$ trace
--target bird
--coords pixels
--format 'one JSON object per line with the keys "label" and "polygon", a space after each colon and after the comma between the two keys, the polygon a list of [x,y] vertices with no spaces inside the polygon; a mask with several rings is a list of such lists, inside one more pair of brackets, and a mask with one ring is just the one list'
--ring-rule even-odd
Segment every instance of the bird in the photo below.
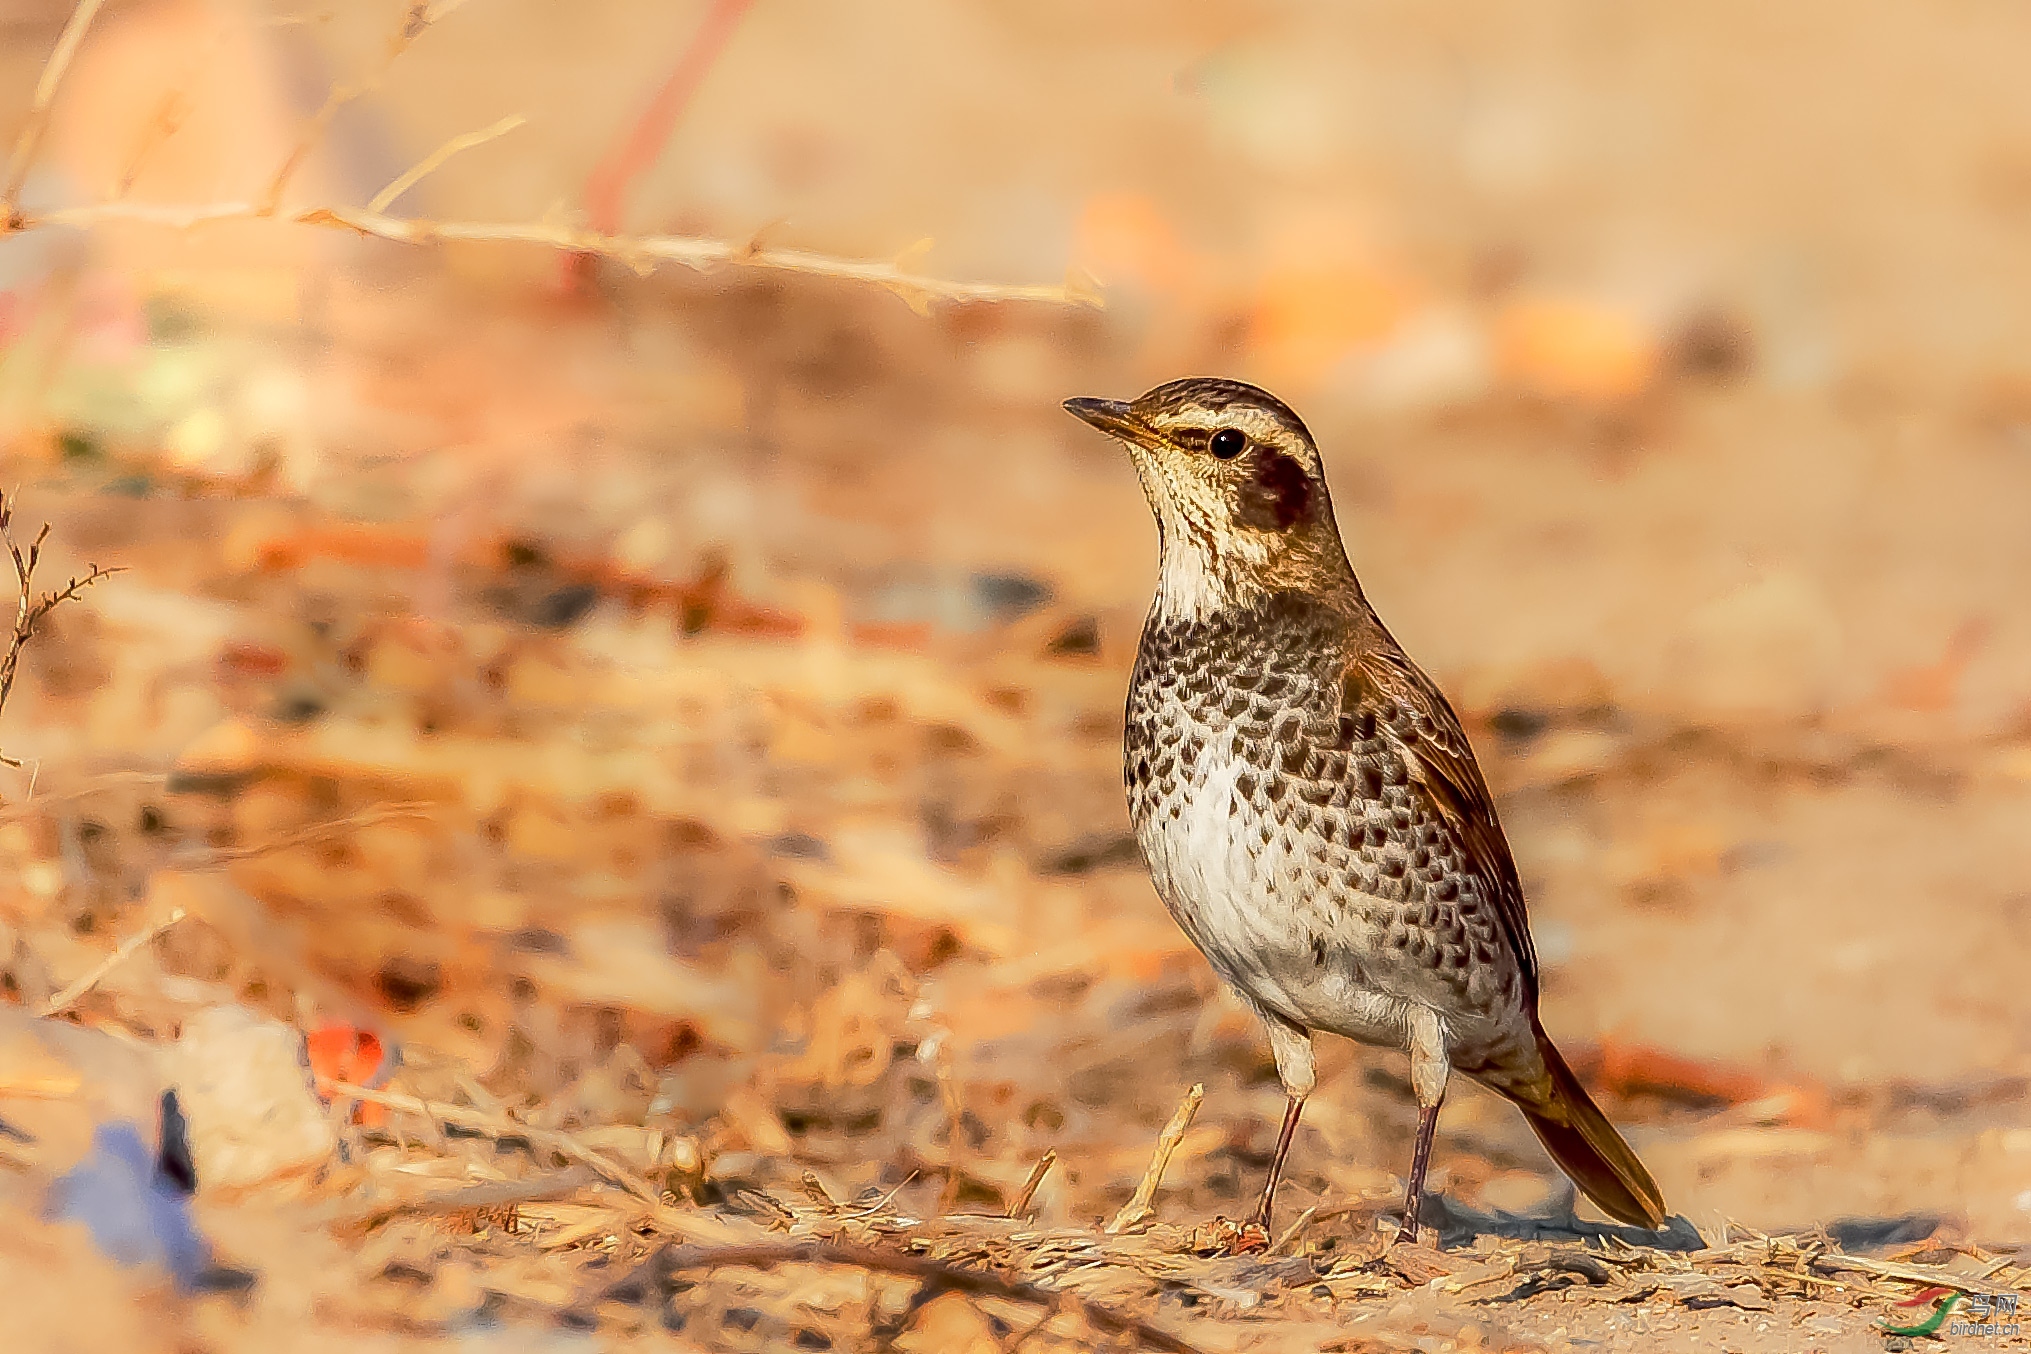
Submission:
{"label": "bird", "polygon": [[1649,1172],[1582,1086],[1538,1019],[1539,971],[1518,871],[1470,742],[1450,702],[1383,625],[1358,583],[1334,517],[1320,453],[1304,423],[1283,401],[1251,383],[1199,377],[1167,381],[1132,401],[1074,397],[1063,408],[1126,445],[1158,528],[1160,569],[1125,700],[1124,777],[1133,829],[1157,893],[1175,921],[1264,1026],[1287,1104],[1251,1229],[1266,1235],[1275,1194],[1306,1099],[1316,1087],[1315,1033],[1406,1051],[1419,1115],[1398,1242],[1414,1242],[1440,1107],[1456,1070],[1516,1104],[1556,1164],[1611,1218],[1654,1230],[1666,1221],[1664,1198]]}

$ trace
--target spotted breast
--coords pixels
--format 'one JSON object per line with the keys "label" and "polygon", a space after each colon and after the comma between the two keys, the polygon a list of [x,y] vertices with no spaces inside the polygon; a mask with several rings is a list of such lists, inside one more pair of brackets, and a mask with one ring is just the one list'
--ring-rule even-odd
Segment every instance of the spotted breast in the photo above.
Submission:
{"label": "spotted breast", "polygon": [[1253,1003],[1296,1026],[1404,1048],[1417,1007],[1442,1013],[1453,1063],[1471,1075],[1533,1041],[1522,1009],[1533,966],[1525,932],[1520,950],[1504,931],[1500,909],[1488,894],[1502,886],[1472,869],[1468,844],[1419,779],[1417,712],[1393,700],[1369,671],[1408,662],[1380,626],[1351,627],[1342,611],[1305,594],[1281,593],[1196,619],[1152,615],[1144,632],[1128,700],[1125,772],[1132,820],[1162,901],[1219,973]]}

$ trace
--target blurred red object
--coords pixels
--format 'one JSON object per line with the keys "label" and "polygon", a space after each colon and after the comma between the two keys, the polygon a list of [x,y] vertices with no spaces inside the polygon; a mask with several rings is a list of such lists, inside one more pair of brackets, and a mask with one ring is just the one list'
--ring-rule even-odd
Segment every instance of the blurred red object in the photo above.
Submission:
{"label": "blurred red object", "polygon": [[1824,1088],[1808,1079],[1777,1080],[1738,1066],[1696,1058],[1647,1045],[1604,1040],[1595,1047],[1577,1047],[1572,1058],[1574,1069],[1588,1085],[1624,1096],[1647,1094],[1693,1104],[1715,1104],[1748,1109],[1761,1121],[1800,1127],[1822,1126],[1831,1119],[1831,1104]]}
{"label": "blurred red object", "polygon": [[[619,233],[626,191],[654,162],[701,83],[753,0],[716,0],[705,19],[631,130],[594,169],[587,181],[584,200],[591,230],[609,236]],[[565,257],[561,288],[569,293],[582,288],[589,275],[594,255],[574,254]]]}
{"label": "blurred red object", "polygon": [[[335,1084],[373,1086],[385,1077],[387,1057],[383,1044],[375,1033],[344,1022],[326,1022],[306,1035],[306,1044],[310,1065],[319,1094],[329,1101]],[[377,1126],[386,1120],[387,1110],[381,1105],[359,1104],[353,1108],[352,1120],[363,1125]]]}

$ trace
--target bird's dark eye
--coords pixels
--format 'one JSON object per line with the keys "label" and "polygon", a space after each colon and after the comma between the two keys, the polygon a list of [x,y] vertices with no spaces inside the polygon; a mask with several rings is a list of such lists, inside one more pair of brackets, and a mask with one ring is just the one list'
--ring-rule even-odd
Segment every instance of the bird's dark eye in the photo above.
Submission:
{"label": "bird's dark eye", "polygon": [[1247,444],[1247,437],[1238,429],[1230,427],[1218,430],[1212,436],[1209,442],[1209,448],[1213,455],[1222,459],[1231,459],[1241,454]]}

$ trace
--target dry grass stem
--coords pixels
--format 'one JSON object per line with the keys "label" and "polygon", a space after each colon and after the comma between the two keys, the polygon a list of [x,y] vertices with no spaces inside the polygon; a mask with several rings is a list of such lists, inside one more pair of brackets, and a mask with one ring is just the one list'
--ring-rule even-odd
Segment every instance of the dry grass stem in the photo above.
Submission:
{"label": "dry grass stem", "polygon": [[840,1217],[856,1220],[878,1216],[887,1211],[901,1191],[916,1180],[918,1172],[912,1171],[902,1181],[871,1203],[861,1208],[849,1210],[842,1209]]}
{"label": "dry grass stem", "polygon": [[1024,1183],[1009,1204],[1005,1215],[1011,1218],[1022,1218],[1028,1216],[1030,1206],[1039,1187],[1055,1163],[1057,1156],[1055,1149],[1047,1149],[1034,1165]]}
{"label": "dry grass stem", "polygon": [[[114,187],[113,198],[125,199],[154,155],[179,132],[198,104],[198,91],[204,87],[208,71],[230,41],[230,29],[219,25],[189,58],[183,78],[163,94],[132,144]],[[263,26],[273,27],[310,22],[307,18],[278,16],[265,21]]]}
{"label": "dry grass stem", "polygon": [[588,1167],[610,1182],[652,1207],[662,1208],[660,1192],[634,1170],[582,1144],[568,1133],[539,1128],[502,1116],[394,1092],[383,1091],[346,1083],[333,1083],[328,1088],[328,1093],[431,1119],[435,1123],[479,1134],[494,1140],[521,1139],[538,1151],[548,1152]]}
{"label": "dry grass stem", "polygon": [[51,226],[86,227],[104,222],[134,222],[184,230],[221,222],[267,218],[293,224],[345,229],[398,243],[422,245],[450,242],[524,244],[613,258],[645,273],[660,263],[676,263],[702,271],[724,264],[875,284],[892,291],[917,308],[927,301],[992,302],[1023,301],[1102,308],[1098,285],[1078,274],[1061,284],[1007,284],[943,279],[900,269],[894,261],[851,260],[802,250],[765,248],[703,237],[661,235],[608,236],[560,222],[516,223],[452,222],[397,218],[350,208],[315,208],[289,213],[269,213],[248,202],[190,205],[109,202],[19,216],[7,226],[14,231]]}
{"label": "dry grass stem", "polygon": [[562,1198],[596,1183],[600,1176],[586,1166],[575,1166],[530,1180],[488,1182],[404,1197],[355,1203],[345,1200],[324,1212],[319,1220],[327,1225],[370,1226],[402,1214],[448,1214],[481,1209],[492,1209]]}
{"label": "dry grass stem", "polygon": [[936,1073],[942,1104],[947,1117],[946,1170],[939,1203],[939,1214],[947,1214],[954,1210],[961,1185],[965,1130],[963,1105],[959,1095],[948,1051],[941,1050]]}
{"label": "dry grass stem", "polygon": [[274,215],[288,184],[327,132],[338,111],[354,100],[379,88],[394,64],[425,30],[460,6],[464,0],[453,0],[433,6],[422,0],[411,0],[400,26],[390,40],[380,65],[361,81],[348,85],[333,84],[318,112],[309,120],[294,147],[277,171],[262,199],[259,215]]}
{"label": "dry grass stem", "polygon": [[44,135],[55,93],[104,0],[79,0],[43,69],[34,91],[29,112],[11,157],[4,189],[0,191],[0,224],[14,219],[20,193]]}
{"label": "dry grass stem", "polygon": [[1811,1256],[1810,1264],[1828,1269],[1857,1272],[1927,1286],[1941,1286],[1967,1293],[1984,1292],[1985,1276],[1958,1275],[1941,1267],[1884,1261],[1830,1252]]}
{"label": "dry grass stem", "polygon": [[0,198],[0,235],[47,226],[87,227],[115,221],[184,230],[219,222],[258,219],[345,229],[407,245],[455,242],[532,244],[561,250],[579,258],[606,256],[644,273],[665,262],[701,269],[728,264],[868,283],[888,289],[922,315],[933,301],[986,302],[1026,301],[1100,308],[1098,284],[1076,272],[1059,285],[952,281],[921,274],[916,264],[931,242],[920,241],[889,261],[851,260],[802,250],[766,248],[759,234],[744,242],[666,235],[625,236],[616,232],[619,189],[669,123],[745,5],[728,3],[709,28],[720,35],[687,57],[621,159],[597,172],[591,230],[558,219],[529,223],[446,222],[388,217],[384,211],[411,187],[456,154],[507,133],[525,121],[518,114],[452,139],[382,189],[363,210],[341,206],[281,210],[287,187],[326,134],[339,109],[380,87],[389,70],[422,33],[461,6],[465,0],[411,1],[376,70],[353,84],[334,84],[256,203],[160,204],[126,202],[125,195],[148,155],[176,130],[186,108],[181,95],[169,95],[142,132],[111,201],[29,214],[18,211],[17,194],[43,134],[49,102],[101,0],[81,0],[46,67],[11,166],[4,200]]}
{"label": "dry grass stem", "polygon": [[422,160],[391,182],[369,202],[367,210],[371,213],[382,213],[409,189],[457,154],[484,144],[524,125],[527,119],[518,114],[511,114],[485,128],[451,138]]}
{"label": "dry grass stem", "polygon": [[1204,1084],[1200,1083],[1192,1086],[1161,1133],[1148,1168],[1132,1197],[1103,1229],[1109,1235],[1118,1234],[1145,1221],[1154,1213],[1153,1200],[1172,1157],[1204,1100]]}
{"label": "dry grass stem", "polygon": [[183,907],[174,907],[161,919],[123,941],[96,965],[50,998],[39,1011],[39,1015],[46,1018],[64,1012],[99,984],[109,973],[137,951],[174,926],[187,915]]}
{"label": "dry grass stem", "polygon": [[174,90],[164,96],[136,139],[121,172],[114,191],[115,199],[125,199],[148,161],[182,126],[190,111],[190,102],[182,91]]}
{"label": "dry grass stem", "polygon": [[1265,1252],[1265,1256],[1274,1256],[1284,1253],[1315,1220],[1319,1214],[1319,1206],[1315,1204],[1303,1211],[1300,1215],[1284,1232],[1277,1236]]}
{"label": "dry grass stem", "polygon": [[392,821],[428,821],[438,806],[419,801],[403,801],[373,807],[332,820],[311,824],[246,846],[224,847],[199,844],[178,853],[171,863],[179,868],[200,869],[219,866],[343,838],[361,828]]}

